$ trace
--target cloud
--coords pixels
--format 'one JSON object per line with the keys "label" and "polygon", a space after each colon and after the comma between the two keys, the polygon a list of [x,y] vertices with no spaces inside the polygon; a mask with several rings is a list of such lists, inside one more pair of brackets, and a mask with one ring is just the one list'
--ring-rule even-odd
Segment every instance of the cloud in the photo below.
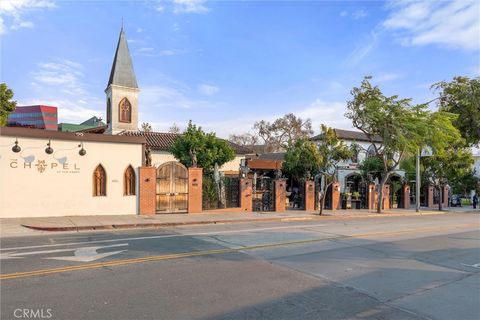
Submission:
{"label": "cloud", "polygon": [[142,95],[141,99],[143,105],[147,105],[152,112],[157,112],[159,108],[170,111],[172,110],[185,109],[214,108],[219,104],[214,102],[202,99],[198,99],[194,98],[194,94],[190,88],[181,84],[175,83],[177,84],[170,84],[146,86],[142,88]]}
{"label": "cloud", "polygon": [[104,113],[105,104],[103,96],[99,97],[89,92],[88,85],[85,81],[84,68],[82,64],[66,59],[61,59],[57,58],[50,61],[43,62],[38,64],[36,69],[29,74],[31,89],[29,92],[33,97],[26,97],[18,92],[18,99],[19,105],[25,105],[40,104],[56,106],[58,107],[59,122],[64,122],[79,123],[93,116],[98,116]]}
{"label": "cloud", "polygon": [[383,22],[383,26],[388,30],[394,30],[399,32],[398,37],[402,44],[411,46],[432,45],[438,45],[451,48],[456,48],[466,50],[480,50],[480,2],[468,0],[445,1],[396,1],[389,3],[390,16]]}
{"label": "cloud", "polygon": [[366,11],[362,9],[355,11],[352,13],[352,17],[357,20],[365,18],[367,15]]}
{"label": "cloud", "polygon": [[26,16],[27,16],[32,12],[36,10],[49,9],[55,8],[55,3],[51,0],[2,0],[0,3],[0,34],[4,34],[9,30],[17,30],[23,28],[33,28],[34,25],[32,21],[26,20]]}
{"label": "cloud", "polygon": [[202,84],[198,86],[198,90],[201,94],[210,96],[216,94],[219,90],[219,88],[215,86],[206,84]]}
{"label": "cloud", "polygon": [[341,17],[350,17],[356,20],[362,19],[366,17],[367,16],[367,12],[365,10],[361,9],[357,10],[352,12],[350,12],[346,10],[341,11],[340,14]]}
{"label": "cloud", "polygon": [[349,66],[353,66],[357,64],[367,56],[373,49],[377,47],[379,40],[379,38],[381,31],[374,29],[369,34],[363,35],[361,40],[354,50],[350,53],[346,60],[346,64]]}
{"label": "cloud", "polygon": [[173,3],[174,3],[174,7],[173,12],[177,14],[184,13],[190,13],[203,14],[207,13],[211,10],[205,6],[205,0],[174,0]]}
{"label": "cloud", "polygon": [[373,77],[373,80],[378,83],[383,83],[392,81],[401,78],[401,75],[394,73],[382,73],[378,75]]}
{"label": "cloud", "polygon": [[313,102],[305,109],[294,112],[297,116],[305,119],[309,117],[312,121],[312,126],[315,131],[319,131],[320,125],[323,124],[335,128],[352,129],[351,121],[343,116],[347,110],[345,102],[326,102],[320,99],[318,99]]}

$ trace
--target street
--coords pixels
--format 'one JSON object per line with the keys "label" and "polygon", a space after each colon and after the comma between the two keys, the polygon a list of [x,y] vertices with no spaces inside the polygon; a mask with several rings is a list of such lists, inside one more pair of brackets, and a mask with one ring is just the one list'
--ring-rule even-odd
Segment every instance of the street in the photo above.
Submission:
{"label": "street", "polygon": [[263,222],[174,227],[158,229],[104,231],[100,232],[52,233],[47,235],[1,238],[1,319],[47,318],[54,319],[443,319],[471,320],[480,318],[480,215],[471,213],[397,217],[377,217],[288,222]]}

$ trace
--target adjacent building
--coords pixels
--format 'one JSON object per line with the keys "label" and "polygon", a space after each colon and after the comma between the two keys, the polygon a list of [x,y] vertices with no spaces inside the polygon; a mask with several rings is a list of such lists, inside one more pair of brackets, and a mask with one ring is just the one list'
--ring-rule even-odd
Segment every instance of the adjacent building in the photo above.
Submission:
{"label": "adjacent building", "polygon": [[58,125],[57,107],[52,106],[40,105],[34,105],[30,106],[17,106],[15,111],[10,114],[7,120],[7,126],[14,127],[24,127],[41,129],[57,131]]}

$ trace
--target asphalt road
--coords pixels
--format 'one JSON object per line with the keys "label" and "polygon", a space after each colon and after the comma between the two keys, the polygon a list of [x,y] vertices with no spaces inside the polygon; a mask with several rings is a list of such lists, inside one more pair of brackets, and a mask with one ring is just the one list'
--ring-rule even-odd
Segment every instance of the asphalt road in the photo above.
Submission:
{"label": "asphalt road", "polygon": [[1,319],[286,319],[480,319],[480,214],[448,214],[426,216],[361,218],[324,221],[210,225],[160,229],[58,234],[29,237],[1,238],[1,253]]}

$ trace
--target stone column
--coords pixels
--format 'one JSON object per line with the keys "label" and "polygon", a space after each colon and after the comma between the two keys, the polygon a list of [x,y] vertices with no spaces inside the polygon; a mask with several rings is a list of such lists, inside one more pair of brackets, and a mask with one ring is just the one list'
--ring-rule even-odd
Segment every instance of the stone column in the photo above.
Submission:
{"label": "stone column", "polygon": [[202,213],[202,200],[203,168],[188,168],[188,213]]}
{"label": "stone column", "polygon": [[245,212],[252,212],[253,208],[252,197],[253,190],[252,187],[252,183],[253,185],[252,179],[243,178],[241,179],[240,180],[240,206],[242,211]]}
{"label": "stone column", "polygon": [[368,187],[368,209],[371,210],[375,210],[377,206],[377,201],[378,197],[377,192],[375,185],[376,184],[371,183]]}
{"label": "stone column", "polygon": [[275,211],[278,212],[283,212],[285,211],[286,203],[286,180],[282,179],[277,179],[279,180],[275,180]]}
{"label": "stone column", "polygon": [[332,185],[332,210],[336,210],[341,208],[340,193],[340,186],[339,182],[334,182]]}
{"label": "stone column", "polygon": [[449,190],[447,185],[443,185],[441,189],[441,192],[443,192],[442,197],[442,208],[447,208],[449,204],[448,202],[448,198]]}
{"label": "stone column", "polygon": [[402,208],[407,209],[411,208],[410,207],[410,186],[409,186],[406,184],[404,184],[402,188],[403,195],[403,199]]}
{"label": "stone column", "polygon": [[305,182],[305,199],[304,210],[307,211],[314,211],[315,209],[315,185],[314,181],[309,180]]}
{"label": "stone column", "polygon": [[138,213],[141,215],[156,215],[156,167],[139,167],[139,208]]}
{"label": "stone column", "polygon": [[381,209],[390,209],[390,185],[386,184],[384,185],[383,194],[383,208]]}
{"label": "stone column", "polygon": [[428,185],[427,188],[427,207],[432,208],[434,207],[434,200],[433,202],[434,194],[434,187],[432,185]]}

